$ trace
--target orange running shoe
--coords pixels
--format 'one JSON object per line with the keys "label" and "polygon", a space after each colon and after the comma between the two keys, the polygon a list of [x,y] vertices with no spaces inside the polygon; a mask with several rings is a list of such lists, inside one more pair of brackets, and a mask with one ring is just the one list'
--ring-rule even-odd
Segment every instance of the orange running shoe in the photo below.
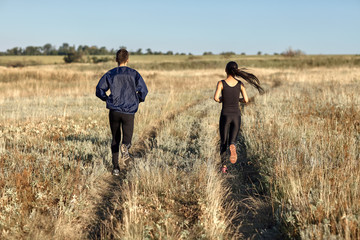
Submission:
{"label": "orange running shoe", "polygon": [[237,160],[237,155],[236,148],[234,144],[231,144],[229,148],[230,148],[230,162],[233,164],[235,164]]}
{"label": "orange running shoe", "polygon": [[227,165],[224,165],[220,168],[220,172],[225,173],[229,172],[228,171],[227,167],[225,166]]}

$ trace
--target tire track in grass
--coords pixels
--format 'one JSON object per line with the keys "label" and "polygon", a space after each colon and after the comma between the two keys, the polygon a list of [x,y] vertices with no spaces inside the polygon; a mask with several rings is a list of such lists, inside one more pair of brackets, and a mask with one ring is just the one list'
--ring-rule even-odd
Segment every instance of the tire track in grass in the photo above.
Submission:
{"label": "tire track in grass", "polygon": [[131,150],[134,157],[143,157],[147,149],[151,149],[153,147],[155,138],[156,138],[157,134],[165,124],[169,122],[174,120],[175,117],[185,112],[189,109],[205,101],[207,99],[202,98],[195,101],[191,103],[186,105],[179,109],[166,114],[165,116],[159,119],[148,128],[148,130],[144,131],[142,135],[137,142],[133,145]]}
{"label": "tire track in grass", "polygon": [[[163,239],[211,239],[218,238],[222,239],[228,236],[228,227],[230,223],[222,206],[226,193],[223,188],[223,182],[215,167],[216,157],[216,133],[212,111],[215,105],[209,100],[203,104],[196,104],[191,108],[175,117],[173,121],[166,125],[158,132],[151,150],[146,152],[146,157],[135,164],[134,169],[130,171],[128,177],[129,183],[125,192],[129,193],[124,201],[125,209],[124,208],[125,229],[121,237],[125,239]],[[135,221],[139,224],[134,225]]]}
{"label": "tire track in grass", "polygon": [[226,178],[227,183],[230,187],[230,200],[236,204],[237,217],[233,219],[233,224],[236,228],[236,232],[244,239],[282,239],[281,233],[279,231],[273,213],[270,196],[269,197],[263,179],[260,173],[260,167],[257,160],[248,155],[246,148],[246,141],[242,135],[239,138],[237,151],[238,155],[238,162],[232,166],[228,165],[229,174]]}
{"label": "tire track in grass", "polygon": [[[127,171],[130,169],[122,169],[118,177],[109,174],[101,179],[95,190],[94,196],[99,195],[98,199],[93,211],[92,219],[88,219],[86,230],[88,239],[118,238],[120,236],[113,236],[113,230],[117,228],[122,219],[122,211],[118,207],[119,201],[117,200],[121,199],[121,194],[120,190],[126,177]],[[205,100],[203,99],[199,99],[188,104],[177,110],[171,112],[159,119],[146,130],[139,139],[132,147],[131,152],[134,158],[140,158],[146,156],[146,151],[152,148],[158,132],[166,124],[174,120],[175,117],[185,112],[192,107],[199,104]]]}
{"label": "tire track in grass", "polygon": [[[269,230],[269,224],[263,224],[263,222],[270,222],[273,227],[272,217],[268,214],[271,210],[265,196],[260,196],[259,188],[253,187],[256,185],[261,185],[259,169],[251,165],[238,164],[229,169],[231,173],[226,179],[227,183],[230,187],[230,201],[222,204],[224,208],[231,205],[234,201],[238,206],[236,210],[238,217],[234,218],[232,222],[234,226],[233,238],[238,238],[239,236],[250,239],[276,239],[279,233]],[[87,239],[105,239],[121,238],[119,229],[123,219],[121,190],[123,186],[124,181],[127,181],[127,171],[123,170],[120,177],[106,176],[99,185],[100,199],[95,207],[93,220],[87,227]],[[157,121],[144,132],[132,149],[132,153],[135,158],[147,158],[149,151],[159,147],[157,143],[157,137],[164,127],[173,121],[179,116],[188,114],[191,109],[195,108],[207,99],[199,99],[177,110],[167,114]],[[181,227],[184,228],[180,235],[196,238],[207,234],[196,225],[200,220],[205,221],[202,216],[212,217],[198,200],[189,202],[186,198],[178,201],[174,201],[177,208],[176,216],[187,223]],[[190,140],[187,144],[186,152],[191,153],[187,156],[182,156],[187,162],[194,158],[198,158],[205,157],[197,149],[204,148],[196,143],[197,139],[204,133],[196,122],[192,122],[189,126],[192,130],[189,136]],[[238,154],[244,157],[239,162],[243,163],[250,162],[246,155],[246,146],[243,138],[240,138]],[[219,158],[215,156],[217,152],[211,152],[213,160],[209,163],[215,165]],[[149,229],[149,237],[155,237],[154,229]],[[208,231],[207,237],[213,237],[208,232],[217,232],[213,229]],[[162,148],[161,151],[171,151],[175,149]],[[221,234],[217,233],[218,238],[222,233],[229,236],[224,229]],[[207,147],[215,148],[216,144],[212,143]],[[198,121],[201,121],[202,117],[200,113]],[[210,169],[211,174],[216,175],[213,170]],[[233,218],[228,214],[228,219]],[[175,150],[171,154],[177,154]],[[250,99],[254,101],[255,97]],[[208,192],[212,192],[211,188]]]}

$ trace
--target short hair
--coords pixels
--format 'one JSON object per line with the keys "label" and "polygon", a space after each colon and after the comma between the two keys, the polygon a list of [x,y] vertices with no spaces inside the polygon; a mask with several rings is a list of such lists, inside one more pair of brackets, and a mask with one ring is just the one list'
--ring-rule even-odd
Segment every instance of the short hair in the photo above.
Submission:
{"label": "short hair", "polygon": [[116,54],[116,62],[119,64],[124,63],[128,60],[129,56],[129,54],[127,50],[123,48],[119,50],[118,50]]}

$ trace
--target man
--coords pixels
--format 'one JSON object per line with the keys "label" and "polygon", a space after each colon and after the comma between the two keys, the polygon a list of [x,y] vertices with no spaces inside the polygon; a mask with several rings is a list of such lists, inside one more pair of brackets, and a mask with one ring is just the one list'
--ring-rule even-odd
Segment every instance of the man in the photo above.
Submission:
{"label": "man", "polygon": [[[106,106],[109,110],[109,118],[112,137],[111,145],[113,169],[113,175],[119,176],[119,146],[124,163],[129,161],[130,157],[128,151],[131,145],[134,126],[134,118],[140,102],[144,102],[148,91],[146,84],[140,74],[135,70],[127,66],[129,59],[129,55],[127,49],[120,49],[116,54],[117,67],[108,71],[100,80],[96,88],[96,96],[106,102]],[[122,142],[120,147],[121,131],[122,129]],[[110,94],[108,97],[106,93],[110,88]]]}

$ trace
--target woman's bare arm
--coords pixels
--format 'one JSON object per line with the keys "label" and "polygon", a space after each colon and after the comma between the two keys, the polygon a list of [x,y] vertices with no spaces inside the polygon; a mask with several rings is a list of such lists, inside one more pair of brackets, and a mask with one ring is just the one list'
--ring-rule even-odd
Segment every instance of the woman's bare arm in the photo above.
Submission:
{"label": "woman's bare arm", "polygon": [[215,101],[220,103],[221,102],[221,98],[220,95],[223,88],[223,85],[221,81],[219,81],[217,85],[217,87],[214,95],[214,99]]}
{"label": "woman's bare arm", "polygon": [[250,102],[249,101],[245,88],[243,84],[241,84],[241,92],[243,97],[244,98],[240,99],[240,102],[246,103]]}

